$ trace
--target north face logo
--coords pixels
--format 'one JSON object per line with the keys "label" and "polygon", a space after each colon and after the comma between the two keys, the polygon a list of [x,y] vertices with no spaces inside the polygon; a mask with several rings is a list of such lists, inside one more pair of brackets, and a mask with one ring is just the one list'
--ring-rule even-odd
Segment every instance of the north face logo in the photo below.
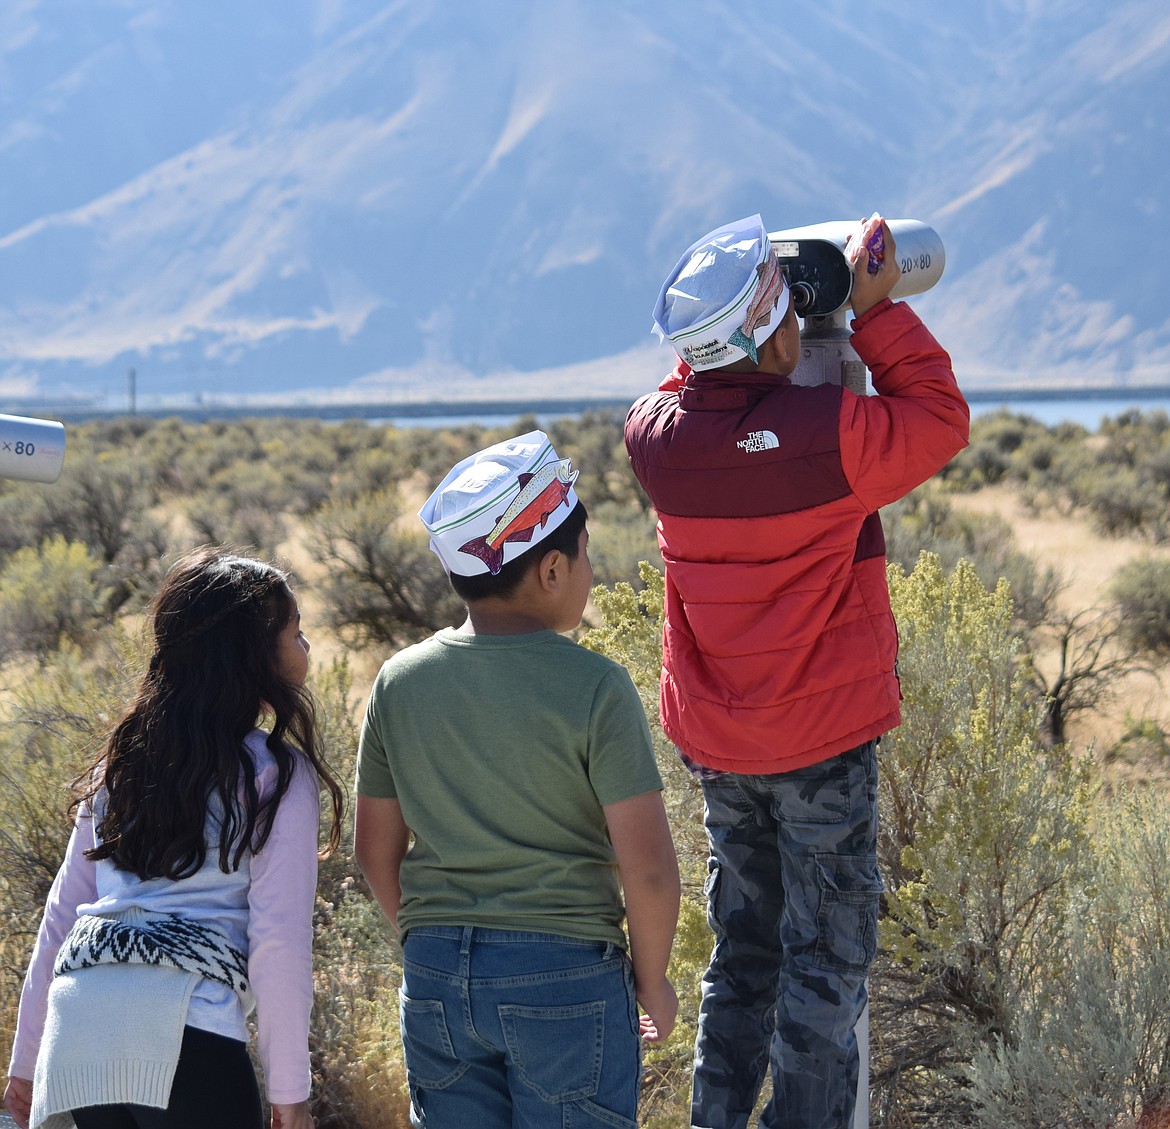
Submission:
{"label": "north face logo", "polygon": [[750,432],[746,438],[737,442],[738,447],[749,453],[770,449],[779,448],[779,441],[775,433],[769,430]]}

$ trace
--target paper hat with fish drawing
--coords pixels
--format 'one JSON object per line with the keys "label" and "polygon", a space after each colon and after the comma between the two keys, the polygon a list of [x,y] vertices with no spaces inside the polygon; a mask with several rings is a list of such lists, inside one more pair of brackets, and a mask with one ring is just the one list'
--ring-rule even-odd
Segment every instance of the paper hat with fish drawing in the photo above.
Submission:
{"label": "paper hat with fish drawing", "polygon": [[661,338],[669,339],[680,358],[695,370],[715,368],[749,357],[758,364],[757,348],[773,334],[787,313],[790,298],[786,281],[760,215],[755,215],[724,226],[701,238],[687,250],[663,285],[654,312],[654,329]]}
{"label": "paper hat with fish drawing", "polygon": [[548,437],[538,430],[493,445],[463,460],[450,471],[418,513],[430,535],[430,548],[437,554],[447,572],[468,576],[499,572],[504,565],[550,534],[566,519],[578,502],[573,486],[579,472],[570,469],[570,459],[559,459]]}

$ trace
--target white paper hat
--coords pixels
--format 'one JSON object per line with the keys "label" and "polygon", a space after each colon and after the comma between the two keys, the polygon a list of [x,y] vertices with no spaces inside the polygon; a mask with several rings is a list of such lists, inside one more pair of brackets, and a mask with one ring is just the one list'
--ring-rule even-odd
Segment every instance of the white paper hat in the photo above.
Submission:
{"label": "white paper hat", "polygon": [[559,459],[548,437],[539,430],[491,446],[459,462],[446,476],[418,513],[430,536],[430,545],[448,573],[463,575],[497,574],[503,566],[552,533],[567,517],[579,502],[573,486],[579,472],[570,469],[570,459]]}
{"label": "white paper hat", "polygon": [[757,347],[770,337],[788,312],[789,296],[785,279],[759,214],[726,225],[704,236],[687,250],[663,285],[654,312],[654,327],[660,338],[670,339],[679,357],[695,370],[719,367],[747,357],[758,363]]}

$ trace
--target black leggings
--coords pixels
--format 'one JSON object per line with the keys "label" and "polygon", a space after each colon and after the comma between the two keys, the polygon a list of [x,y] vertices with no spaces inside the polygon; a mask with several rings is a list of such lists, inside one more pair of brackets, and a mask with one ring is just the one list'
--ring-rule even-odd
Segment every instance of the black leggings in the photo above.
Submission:
{"label": "black leggings", "polygon": [[78,1129],[208,1129],[262,1129],[262,1110],[258,1085],[246,1043],[188,1026],[184,1030],[180,1053],[167,1110],[137,1105],[111,1105],[93,1106],[72,1111]]}

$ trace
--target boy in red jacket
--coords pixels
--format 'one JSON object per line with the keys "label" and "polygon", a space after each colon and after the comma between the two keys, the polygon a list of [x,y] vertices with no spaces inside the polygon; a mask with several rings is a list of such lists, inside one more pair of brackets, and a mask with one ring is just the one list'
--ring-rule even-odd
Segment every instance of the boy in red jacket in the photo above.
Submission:
{"label": "boy in red jacket", "polygon": [[885,253],[874,273],[856,268],[852,290],[852,345],[871,372],[877,396],[861,396],[835,385],[799,386],[788,380],[800,357],[800,331],[790,294],[759,215],[719,228],[689,248],[661,289],[655,326],[674,346],[681,362],[658,390],[633,404],[624,434],[633,470],[655,506],[667,580],[660,712],[665,730],[702,783],[710,848],[709,915],[716,942],[703,985],[691,1116],[694,1129],[735,1129],[746,1126],[770,1059],[774,1094],[759,1123],[766,1129],[845,1129],[852,1123],[859,1064],[854,1028],[866,1004],[866,978],[875,950],[880,879],[876,861],[877,740],[900,722],[896,627],[889,604],[879,507],[900,498],[935,473],[967,443],[969,415],[946,354],[908,306],[888,299],[900,275],[890,228],[877,218],[861,237],[883,235]]}

